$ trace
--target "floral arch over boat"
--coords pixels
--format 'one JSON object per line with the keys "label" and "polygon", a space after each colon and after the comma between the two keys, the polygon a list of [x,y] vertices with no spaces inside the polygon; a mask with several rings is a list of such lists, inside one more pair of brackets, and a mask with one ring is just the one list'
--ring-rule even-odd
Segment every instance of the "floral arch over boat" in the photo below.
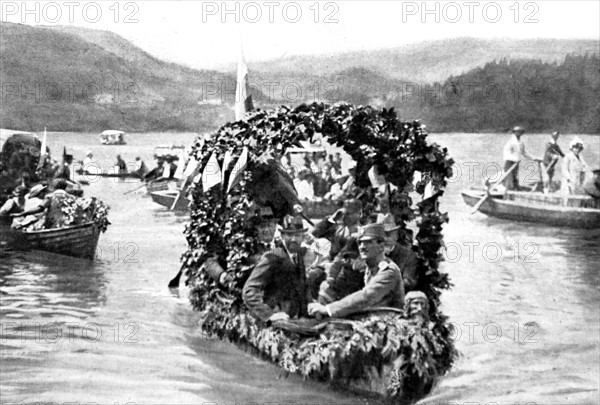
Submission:
{"label": "floral arch over boat", "polygon": [[[216,156],[219,166],[226,160],[222,184],[229,184],[228,178],[235,169],[233,155],[248,154],[247,165],[231,189],[220,185],[205,191],[198,177],[192,186],[191,221],[185,232],[189,247],[182,259],[193,306],[203,312],[203,328],[208,332],[254,349],[286,370],[319,380],[341,382],[347,387],[354,386],[360,391],[373,391],[397,403],[411,402],[427,394],[437,379],[449,370],[457,356],[451,337],[452,331],[447,318],[439,309],[441,291],[450,287],[448,276],[439,271],[443,246],[442,225],[448,221],[447,214],[440,212],[438,201],[452,173],[452,162],[445,148],[427,142],[427,133],[419,121],[401,122],[394,111],[343,103],[332,105],[315,103],[291,108],[283,106],[273,110],[249,113],[245,121],[231,122],[218,129],[209,139],[198,138],[191,153],[203,169]],[[299,146],[299,141],[310,141],[318,133],[329,143],[343,148],[357,163],[356,182],[365,217],[382,207],[367,173],[375,165],[381,175],[395,187],[389,195],[389,209],[400,226],[400,239],[411,243],[418,258],[419,281],[416,287],[429,297],[430,308],[428,322],[413,321],[405,314],[367,314],[352,321],[352,328],[327,328],[315,336],[305,336],[270,326],[256,320],[247,312],[241,297],[241,290],[251,268],[245,260],[259,250],[256,230],[247,224],[248,210],[254,202],[270,201],[278,218],[291,213],[290,180],[280,173],[279,159],[288,148]],[[212,255],[234,276],[225,288],[218,286],[208,274],[203,264]],[[414,204],[410,195],[416,191],[422,200]],[[436,191],[423,198],[427,184]],[[418,230],[415,236],[408,225],[412,220]],[[359,370],[350,375],[342,370]],[[372,379],[381,379],[376,385]]]}

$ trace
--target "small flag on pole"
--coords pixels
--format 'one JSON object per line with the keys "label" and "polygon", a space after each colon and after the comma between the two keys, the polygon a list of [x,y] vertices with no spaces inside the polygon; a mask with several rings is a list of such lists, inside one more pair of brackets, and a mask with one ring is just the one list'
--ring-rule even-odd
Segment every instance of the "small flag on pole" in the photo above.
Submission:
{"label": "small flag on pole", "polygon": [[227,171],[229,166],[233,159],[233,156],[230,150],[227,150],[224,157],[222,168],[222,175],[221,182],[224,188],[225,184],[225,175]]}
{"label": "small flag on pole", "polygon": [[202,173],[202,185],[205,192],[221,182],[221,172],[217,158],[214,152],[209,159]]}
{"label": "small flag on pole", "polygon": [[236,92],[235,115],[236,121],[242,120],[246,113],[253,110],[252,96],[250,95],[250,91],[248,73],[248,69],[244,59],[243,50],[241,47],[238,65]]}
{"label": "small flag on pole", "polygon": [[231,172],[229,179],[229,184],[227,190],[228,193],[239,181],[243,172],[247,166],[248,156],[248,148],[244,147],[240,156]]}
{"label": "small flag on pole", "polygon": [[37,168],[39,171],[44,165],[44,164],[47,154],[47,137],[46,126],[44,129],[44,133],[41,146],[40,156]]}

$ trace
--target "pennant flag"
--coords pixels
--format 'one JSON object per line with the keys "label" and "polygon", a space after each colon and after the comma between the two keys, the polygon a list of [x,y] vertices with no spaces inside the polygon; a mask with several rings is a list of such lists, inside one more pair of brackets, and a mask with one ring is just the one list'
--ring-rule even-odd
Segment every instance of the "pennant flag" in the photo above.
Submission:
{"label": "pennant flag", "polygon": [[41,146],[40,156],[37,168],[38,170],[42,169],[43,166],[47,155],[47,137],[46,126],[44,129],[44,133]]}
{"label": "pennant flag", "polygon": [[66,146],[64,146],[63,149],[63,162],[66,161],[66,154],[67,156]]}
{"label": "pennant flag", "polygon": [[185,154],[183,150],[181,151],[180,152],[178,157],[179,159],[178,161],[179,163],[173,177],[178,179],[182,179],[183,177],[184,170],[186,166],[185,158]]}
{"label": "pennant flag", "polygon": [[229,184],[227,190],[228,193],[239,181],[243,172],[247,166],[248,156],[248,148],[244,147],[240,156],[230,174],[229,179]]}
{"label": "pennant flag", "polygon": [[221,172],[217,158],[214,151],[209,160],[204,168],[202,175],[202,185],[205,192],[214,186],[221,183]]}
{"label": "pennant flag", "polygon": [[222,168],[222,175],[221,182],[224,188],[225,184],[225,176],[227,171],[230,164],[233,160],[233,156],[229,149],[227,150],[224,157]]}
{"label": "pennant flag", "polygon": [[199,165],[199,163],[193,155],[188,162],[188,163],[183,173],[183,178],[188,178],[194,174],[198,169]]}
{"label": "pennant flag", "polygon": [[253,110],[253,105],[252,98],[250,94],[250,90],[248,78],[248,69],[245,62],[243,54],[243,49],[240,49],[240,55],[238,63],[237,81],[236,88],[235,117],[236,121],[242,120],[246,113]]}

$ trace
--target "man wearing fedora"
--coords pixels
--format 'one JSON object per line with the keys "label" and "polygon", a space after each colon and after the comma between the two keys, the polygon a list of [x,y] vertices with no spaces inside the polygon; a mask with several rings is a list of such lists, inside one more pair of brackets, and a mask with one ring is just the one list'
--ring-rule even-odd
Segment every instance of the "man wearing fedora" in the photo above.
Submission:
{"label": "man wearing fedora", "polygon": [[525,144],[521,141],[521,137],[525,131],[521,126],[515,126],[512,131],[513,136],[508,140],[504,147],[503,153],[504,163],[504,171],[507,171],[516,164],[517,165],[507,177],[505,183],[507,190],[520,190],[518,173],[519,171],[519,162],[525,157],[532,160],[541,161],[532,155],[525,149]]}
{"label": "man wearing fedora", "polygon": [[402,246],[398,241],[398,230],[401,226],[397,226],[394,218],[392,214],[378,214],[377,219],[377,223],[381,223],[384,227],[385,233],[385,250],[386,256],[390,258],[399,268],[402,274],[405,292],[411,291],[416,287],[417,281],[417,259],[416,255],[410,248]]}
{"label": "man wearing fedora", "polygon": [[320,303],[310,303],[309,308],[309,315],[317,317],[325,316],[336,317],[342,317],[374,307],[391,307],[403,309],[404,303],[404,287],[400,270],[393,261],[385,256],[385,230],[382,224],[371,224],[366,226],[358,239],[360,257],[362,261],[362,268],[365,283],[362,289],[327,305]]}
{"label": "man wearing fedora", "polygon": [[343,207],[330,216],[317,223],[312,231],[312,235],[316,238],[323,238],[331,242],[331,247],[329,255],[330,259],[334,259],[341,250],[345,247],[352,235],[358,231],[358,223],[360,218],[361,204],[358,200],[351,199],[344,201]]}
{"label": "man wearing fedora", "polygon": [[306,304],[307,296],[305,282],[304,252],[301,246],[306,230],[301,216],[285,216],[281,231],[282,240],[277,242],[275,247],[262,255],[244,286],[242,294],[243,301],[251,313],[257,318],[266,322],[284,321],[290,318],[306,314]]}

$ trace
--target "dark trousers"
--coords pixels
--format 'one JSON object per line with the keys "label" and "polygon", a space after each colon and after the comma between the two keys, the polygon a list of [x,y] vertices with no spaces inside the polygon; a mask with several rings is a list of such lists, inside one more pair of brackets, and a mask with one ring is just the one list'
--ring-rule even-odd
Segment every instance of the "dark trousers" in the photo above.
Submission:
{"label": "dark trousers", "polygon": [[508,171],[516,162],[517,166],[506,178],[505,181],[505,185],[508,190],[520,190],[519,181],[519,177],[518,175],[519,171],[519,167],[518,162],[510,161],[505,161],[504,168],[504,172]]}

